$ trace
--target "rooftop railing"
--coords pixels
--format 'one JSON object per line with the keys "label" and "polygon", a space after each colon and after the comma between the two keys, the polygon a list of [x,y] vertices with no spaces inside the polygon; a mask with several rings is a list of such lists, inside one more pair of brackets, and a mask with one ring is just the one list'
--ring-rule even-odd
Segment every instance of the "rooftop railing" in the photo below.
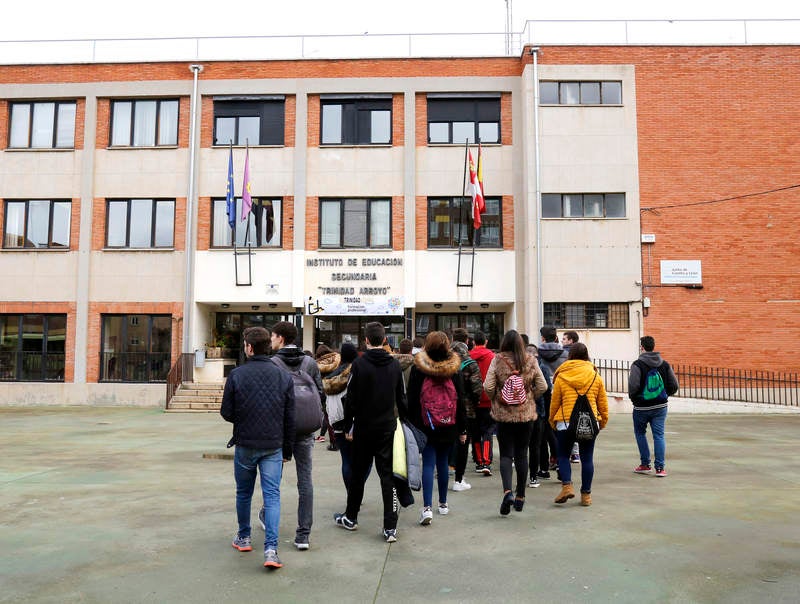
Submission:
{"label": "rooftop railing", "polygon": [[757,19],[747,20],[722,19],[714,20],[528,20],[521,32],[413,33],[248,36],[142,37],[95,39],[71,38],[43,40],[0,40],[0,65],[190,61],[266,60],[498,56],[519,56],[525,44],[542,45],[785,45],[800,44],[800,19]]}

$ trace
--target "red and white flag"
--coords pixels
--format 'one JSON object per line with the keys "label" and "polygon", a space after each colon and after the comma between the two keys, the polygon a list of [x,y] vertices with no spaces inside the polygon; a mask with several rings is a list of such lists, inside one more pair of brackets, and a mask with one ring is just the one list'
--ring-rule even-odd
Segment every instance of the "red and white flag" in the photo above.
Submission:
{"label": "red and white flag", "polygon": [[481,183],[479,180],[471,152],[469,149],[468,154],[470,192],[472,197],[472,211],[473,227],[478,230],[481,226],[481,213],[485,211],[485,204],[482,191]]}

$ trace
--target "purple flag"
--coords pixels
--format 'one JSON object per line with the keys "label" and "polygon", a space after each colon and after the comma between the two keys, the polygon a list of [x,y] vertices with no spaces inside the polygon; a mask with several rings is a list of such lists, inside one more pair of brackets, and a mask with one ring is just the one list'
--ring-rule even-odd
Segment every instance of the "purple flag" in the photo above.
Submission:
{"label": "purple flag", "polygon": [[242,221],[246,220],[251,210],[252,205],[251,192],[251,185],[249,169],[249,147],[246,152],[244,171],[244,175],[242,197],[242,212],[241,219]]}

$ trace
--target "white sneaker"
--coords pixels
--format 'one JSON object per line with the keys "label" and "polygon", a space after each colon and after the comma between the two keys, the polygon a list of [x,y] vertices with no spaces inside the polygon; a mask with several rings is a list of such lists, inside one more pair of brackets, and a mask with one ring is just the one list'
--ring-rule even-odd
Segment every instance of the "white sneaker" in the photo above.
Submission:
{"label": "white sneaker", "polygon": [[432,521],[433,515],[432,511],[430,507],[426,507],[422,509],[420,516],[419,524],[425,526],[429,525]]}
{"label": "white sneaker", "polygon": [[452,488],[453,491],[465,491],[471,489],[471,485],[468,483],[463,479],[459,482],[454,482]]}
{"label": "white sneaker", "polygon": [[532,478],[529,483],[528,486],[532,488],[537,488],[541,486],[541,485],[540,481],[536,478]]}
{"label": "white sneaker", "polygon": [[447,503],[439,503],[438,508],[438,513],[441,515],[446,515],[449,513],[449,509]]}

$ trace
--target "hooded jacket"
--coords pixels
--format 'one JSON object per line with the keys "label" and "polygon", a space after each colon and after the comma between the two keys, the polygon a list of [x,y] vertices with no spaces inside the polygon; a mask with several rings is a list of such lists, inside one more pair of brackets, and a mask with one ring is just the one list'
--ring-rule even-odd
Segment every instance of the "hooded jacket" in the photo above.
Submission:
{"label": "hooded jacket", "polygon": [[[645,364],[649,368],[657,368],[663,366],[661,370],[665,388],[668,396],[675,394],[679,388],[679,384],[674,372],[670,365],[662,359],[659,352],[654,351],[650,352],[644,352],[640,355],[638,360]],[[642,396],[643,385],[642,382],[643,377],[642,372],[638,364],[634,363],[630,365],[628,390],[629,396],[636,409],[653,409],[667,407],[667,402],[650,405],[646,405]]]}
{"label": "hooded jacket", "polygon": [[[480,371],[481,379],[485,382],[486,376],[493,357],[496,355],[484,345],[476,345],[469,353],[470,357],[477,361]],[[488,409],[491,408],[491,400],[484,389],[478,404],[478,408]]]}
{"label": "hooded jacket", "polygon": [[509,405],[503,402],[501,393],[503,385],[512,373],[512,367],[518,370],[513,357],[510,352],[499,352],[492,360],[483,386],[491,400],[492,417],[498,422],[507,423],[532,422],[537,418],[535,400],[543,395],[547,389],[547,385],[535,357],[526,353],[526,364],[524,370],[520,372],[526,391],[526,401],[518,405]]}
{"label": "hooded jacket", "polygon": [[[460,364],[460,357],[452,351],[448,351],[448,357],[440,361],[434,361],[424,349],[413,356],[414,362],[410,374],[407,395],[408,406],[407,415],[402,417],[424,432],[429,442],[442,443],[454,443],[459,434],[465,433],[466,427],[466,410],[464,404],[464,392],[463,381],[459,370]],[[439,378],[449,377],[453,382],[456,392],[456,422],[454,426],[441,427],[433,429],[422,421],[422,413],[420,397],[424,379],[429,376]]]}
{"label": "hooded jacket", "polygon": [[316,359],[317,364],[319,368],[320,373],[323,378],[334,371],[338,367],[341,362],[341,357],[339,353],[333,351],[322,355]]}
{"label": "hooded jacket", "polygon": [[464,401],[466,412],[466,417],[471,419],[476,417],[475,409],[484,393],[483,386],[483,380],[479,366],[470,356],[468,347],[464,342],[456,341],[451,345],[451,350],[459,355],[460,363],[460,371],[462,375],[464,390]]}
{"label": "hooded jacket", "polygon": [[563,362],[567,360],[568,352],[557,342],[545,342],[538,345],[538,353],[539,357],[550,369],[553,375]]}
{"label": "hooded jacket", "polygon": [[592,363],[588,361],[578,360],[567,360],[557,370],[554,377],[549,419],[551,427],[555,429],[558,422],[568,423],[579,392],[582,394],[586,393],[593,412],[599,424],[600,429],[604,428],[608,420],[608,405],[607,396],[603,380]]}
{"label": "hooded jacket", "polygon": [[396,407],[401,414],[405,406],[405,394],[400,366],[392,356],[381,348],[371,348],[352,362],[351,375],[345,399],[343,432],[348,432],[354,425],[354,433],[370,431],[383,432],[394,432],[396,428]]}
{"label": "hooded jacket", "polygon": [[413,365],[413,356],[410,354],[405,354],[393,353],[392,356],[399,362],[403,375],[404,387],[407,389],[411,366]]}

